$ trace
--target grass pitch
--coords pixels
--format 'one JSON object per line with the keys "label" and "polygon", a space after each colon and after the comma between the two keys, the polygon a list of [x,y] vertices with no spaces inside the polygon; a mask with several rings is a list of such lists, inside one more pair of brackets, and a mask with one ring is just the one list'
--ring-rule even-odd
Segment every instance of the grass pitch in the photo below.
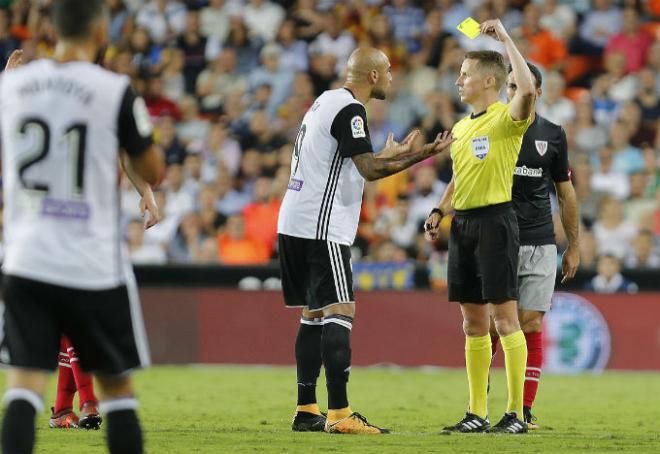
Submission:
{"label": "grass pitch", "polygon": [[[394,433],[382,436],[344,436],[319,433],[293,433],[289,428],[295,401],[295,368],[239,367],[193,367],[157,367],[135,374],[141,405],[140,412],[148,453],[289,453],[293,452],[418,453],[436,452],[475,453],[493,452],[512,453],[615,452],[660,453],[660,374],[611,372],[603,375],[543,376],[535,409],[542,429],[526,435],[438,435],[440,427],[461,419],[466,406],[467,390],[464,371],[378,368],[353,369],[349,391],[352,408],[368,417],[373,423],[392,429]],[[52,430],[48,428],[48,414],[38,416],[37,453],[106,453],[103,431],[97,432]],[[504,411],[506,382],[502,370],[493,373],[490,403],[491,420],[497,421]],[[323,386],[319,388],[319,402],[327,402]],[[55,383],[53,379],[50,399],[51,405]],[[4,382],[4,374],[0,374],[0,382]]]}

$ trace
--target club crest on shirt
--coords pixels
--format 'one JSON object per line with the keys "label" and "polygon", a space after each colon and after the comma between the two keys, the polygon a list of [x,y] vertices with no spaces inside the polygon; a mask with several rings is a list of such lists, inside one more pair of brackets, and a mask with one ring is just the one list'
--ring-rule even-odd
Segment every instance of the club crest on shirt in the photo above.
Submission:
{"label": "club crest on shirt", "polygon": [[537,152],[541,155],[539,156],[544,156],[548,149],[548,143],[547,141],[535,140],[535,145]]}
{"label": "club crest on shirt", "polygon": [[351,130],[353,138],[362,138],[366,137],[365,127],[364,125],[364,121],[361,116],[357,115],[359,116],[354,116],[351,120]]}
{"label": "club crest on shirt", "polygon": [[480,160],[483,160],[489,152],[489,140],[488,136],[484,136],[480,137],[476,137],[471,139],[472,143],[472,151],[475,157],[476,157]]}

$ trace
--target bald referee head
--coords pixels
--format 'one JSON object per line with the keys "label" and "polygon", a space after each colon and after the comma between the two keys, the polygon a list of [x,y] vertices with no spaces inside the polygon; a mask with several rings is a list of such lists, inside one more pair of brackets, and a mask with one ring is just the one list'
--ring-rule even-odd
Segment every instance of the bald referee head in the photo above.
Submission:
{"label": "bald referee head", "polygon": [[363,47],[355,50],[351,55],[348,61],[347,68],[346,82],[345,86],[350,89],[361,102],[365,104],[372,98],[383,100],[387,98],[387,90],[392,82],[391,67],[390,62],[386,54],[380,50],[372,47]]}

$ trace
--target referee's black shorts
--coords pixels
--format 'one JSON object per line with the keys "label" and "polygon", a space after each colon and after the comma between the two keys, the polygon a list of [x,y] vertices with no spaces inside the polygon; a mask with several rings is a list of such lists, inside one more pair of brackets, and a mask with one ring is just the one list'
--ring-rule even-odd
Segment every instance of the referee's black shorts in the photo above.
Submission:
{"label": "referee's black shorts", "polygon": [[498,303],[518,299],[518,280],[517,276],[519,245],[519,234],[516,216],[511,202],[467,210],[457,211],[452,223],[449,244],[449,257],[448,274],[449,300],[464,303]]}
{"label": "referee's black shorts", "polygon": [[282,286],[286,307],[303,307],[313,311],[322,310],[335,304],[354,302],[350,247],[333,241],[300,238],[282,234],[278,234],[278,239]]}

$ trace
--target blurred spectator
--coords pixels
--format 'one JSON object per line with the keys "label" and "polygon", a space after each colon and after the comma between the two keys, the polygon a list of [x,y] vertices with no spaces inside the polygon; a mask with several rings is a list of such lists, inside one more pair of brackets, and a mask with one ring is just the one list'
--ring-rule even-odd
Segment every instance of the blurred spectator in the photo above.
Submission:
{"label": "blurred spectator", "polygon": [[316,0],[297,0],[294,5],[290,14],[295,24],[296,36],[309,43],[315,39],[322,31],[324,26],[324,21],[322,13],[316,9]]}
{"label": "blurred spectator", "polygon": [[247,90],[248,84],[246,76],[237,71],[237,54],[235,49],[231,48],[225,48],[208,67],[202,71],[196,81],[196,94],[201,100],[202,109],[206,112],[211,112],[216,113],[221,111],[226,98],[229,94],[237,94],[241,95]]}
{"label": "blurred spectator", "polygon": [[598,220],[594,223],[593,228],[598,250],[600,254],[609,254],[620,259],[624,257],[630,248],[633,237],[637,234],[637,228],[627,220],[623,218],[623,214],[621,204],[618,200],[609,197],[602,200],[601,207]]}
{"label": "blurred spectator", "polygon": [[413,186],[410,196],[410,211],[409,215],[413,223],[418,226],[422,224],[432,209],[436,207],[438,202],[441,198],[445,191],[447,184],[437,179],[436,171],[432,166],[421,164],[414,168]]}
{"label": "blurred spectator", "polygon": [[617,7],[613,6],[611,0],[593,0],[593,8],[586,13],[584,21],[579,27],[579,32],[581,39],[591,46],[597,52],[602,51],[609,39],[621,30],[623,19],[621,10]]}
{"label": "blurred spectator", "polygon": [[250,237],[261,242],[268,252],[269,256],[273,253],[277,237],[277,226],[279,210],[281,202],[279,197],[274,191],[273,179],[266,177],[261,177],[256,180],[253,190],[253,202],[245,206],[242,213],[244,218],[245,228],[246,234]]}
{"label": "blurred spectator", "polygon": [[251,35],[262,40],[264,42],[270,42],[274,40],[281,23],[285,16],[285,11],[280,5],[269,0],[248,0],[247,4],[244,8],[243,13],[245,21]]}
{"label": "blurred spectator", "polygon": [[537,63],[548,70],[553,69],[560,69],[564,66],[567,52],[564,42],[546,29],[542,28],[540,23],[541,11],[537,5],[529,4],[524,8],[524,23],[521,31],[524,38],[528,41],[529,49],[526,57],[530,60]]}
{"label": "blurred spectator", "polygon": [[308,54],[308,46],[306,42],[297,38],[295,32],[295,22],[290,19],[285,19],[278,32],[276,42],[281,46],[280,64],[285,68],[289,68],[296,72],[300,71],[304,72],[308,70],[309,63]]}
{"label": "blurred spectator", "polygon": [[258,38],[253,38],[248,35],[248,31],[244,21],[239,17],[232,17],[230,20],[230,31],[226,41],[226,47],[232,47],[236,53],[236,72],[241,75],[246,75],[259,65],[259,51],[264,43]]}
{"label": "blurred spectator", "polygon": [[262,66],[255,68],[250,74],[248,80],[250,90],[254,92],[259,87],[266,85],[271,87],[270,97],[266,106],[270,118],[274,118],[277,110],[291,94],[294,77],[294,72],[292,68],[284,66],[280,60],[282,50],[279,45],[272,43],[263,47],[260,53]]}
{"label": "blurred spectator", "polygon": [[573,102],[569,99],[563,96],[565,85],[565,81],[559,72],[551,71],[545,77],[542,96],[537,103],[537,112],[542,116],[559,125],[566,126],[574,121],[576,114],[576,110]]}
{"label": "blurred spectator", "polygon": [[[113,43],[118,43],[123,40],[127,22],[130,16],[129,12],[123,0],[108,0],[108,7],[110,15],[110,30],[109,28],[110,40]],[[2,30],[2,25],[0,22],[0,30]]]}
{"label": "blurred spectator", "polygon": [[156,142],[162,149],[165,156],[166,165],[175,164],[182,164],[185,158],[186,151],[182,144],[179,141],[176,134],[175,119],[169,115],[164,115],[157,119],[156,126]]}
{"label": "blurred spectator", "polygon": [[471,11],[462,1],[456,0],[438,0],[436,3],[438,7],[443,13],[442,19],[443,29],[447,32],[452,34],[457,37],[461,36],[461,32],[457,30],[457,27],[463,20],[471,15]]}
{"label": "blurred spectator", "polygon": [[517,9],[512,7],[510,0],[492,0],[492,17],[499,18],[505,27],[506,30],[514,30],[522,25],[523,21],[523,14]]}
{"label": "blurred spectator", "polygon": [[638,225],[645,214],[650,213],[654,210],[656,203],[652,195],[648,190],[650,186],[649,182],[650,178],[646,171],[641,171],[630,174],[630,193],[628,198],[624,203],[624,211],[626,219],[630,220],[634,225]]}
{"label": "blurred spectator", "polygon": [[176,126],[176,132],[177,136],[183,145],[187,146],[191,142],[202,140],[206,137],[209,127],[208,121],[200,118],[198,104],[196,98],[192,96],[184,96],[179,102],[179,109],[181,112],[181,121]]}
{"label": "blurred spectator", "polygon": [[394,133],[394,139],[398,141],[403,139],[406,132],[400,125],[392,121],[388,118],[389,110],[389,106],[387,102],[377,100],[369,104],[368,108],[369,122],[369,131],[372,145],[375,152],[380,152],[384,147],[389,133]]}
{"label": "blurred spectator", "polygon": [[277,154],[274,152],[286,144],[286,139],[270,126],[268,116],[265,111],[261,110],[254,113],[250,119],[248,129],[245,134],[241,136],[240,141],[243,150],[253,149],[259,153],[260,166],[259,171],[269,171],[274,174],[274,169],[277,165]]}
{"label": "blurred spectator", "polygon": [[391,23],[394,36],[396,40],[405,44],[408,50],[413,52],[419,50],[420,44],[420,39],[425,26],[424,11],[417,7],[410,4],[409,0],[392,0],[391,5],[384,6],[382,10],[383,15],[387,17]]}
{"label": "blurred spectator", "polygon": [[388,95],[389,107],[388,118],[391,122],[399,126],[402,131],[408,131],[413,124],[417,124],[427,115],[427,107],[425,102],[414,92],[409,89],[404,78],[395,73]]}
{"label": "blurred spectator", "polygon": [[237,213],[228,218],[224,233],[219,234],[217,239],[218,249],[218,256],[221,263],[228,265],[253,265],[267,263],[269,259],[269,255],[266,247],[259,241],[252,238],[246,234],[243,216]]}
{"label": "blurred spectator", "polygon": [[163,94],[163,85],[161,77],[154,75],[149,77],[146,82],[146,90],[144,94],[144,99],[149,113],[153,119],[164,116],[171,116],[177,121],[181,118],[181,114],[175,102],[167,97]]}
{"label": "blurred spectator", "polygon": [[628,174],[641,171],[644,167],[644,160],[640,149],[631,145],[629,140],[631,134],[625,123],[621,120],[617,120],[610,127],[609,136],[612,149],[614,153],[613,164],[613,170],[619,172],[627,173]]}
{"label": "blurred spectator", "polygon": [[586,291],[601,293],[637,293],[639,287],[635,283],[625,278],[620,272],[620,262],[615,256],[609,255],[603,255],[598,260],[597,270],[598,274],[584,286]]}
{"label": "blurred spectator", "polygon": [[607,129],[595,123],[593,112],[593,101],[590,93],[586,91],[579,96],[575,102],[575,120],[573,124],[575,135],[575,144],[579,150],[592,155],[608,144]]}
{"label": "blurred spectator", "polygon": [[541,4],[542,9],[541,14],[540,25],[551,32],[555,36],[565,41],[572,37],[575,32],[576,24],[576,13],[571,7],[566,4],[562,4],[556,0],[542,0],[535,2]]}
{"label": "blurred spectator", "polygon": [[186,93],[186,83],[183,72],[185,61],[185,56],[183,51],[179,49],[171,49],[167,54],[167,63],[166,63],[161,76],[163,87],[163,93],[167,98],[177,102],[179,102]]}
{"label": "blurred spectator", "polygon": [[168,201],[166,215],[174,217],[182,217],[192,211],[194,207],[194,195],[184,187],[184,172],[182,164],[178,163],[167,166],[166,178],[163,184],[165,192],[165,196]]}
{"label": "blurred spectator", "polygon": [[623,13],[623,23],[621,32],[610,37],[605,48],[605,54],[615,51],[621,52],[626,55],[626,64],[625,69],[627,73],[633,73],[638,71],[645,65],[648,52],[653,40],[644,30],[640,29],[639,13],[633,7],[627,7]]}
{"label": "blurred spectator", "polygon": [[205,142],[194,142],[191,146],[201,153],[203,157],[203,166],[202,170],[203,178],[208,181],[216,179],[220,165],[228,172],[228,179],[237,175],[240,168],[241,156],[241,148],[237,141],[230,135],[230,131],[224,121],[211,123]]}
{"label": "blurred spectator", "polygon": [[[638,73],[639,89],[636,100],[640,107],[643,121],[650,123],[660,119],[660,96],[659,98],[660,85],[656,81],[657,75],[652,68],[647,67],[643,69]],[[658,52],[660,55],[660,41],[658,41]],[[657,133],[657,127],[654,127],[654,131]]]}
{"label": "blurred spectator", "polygon": [[594,191],[607,193],[618,199],[625,199],[630,194],[630,185],[628,177],[626,173],[620,170],[615,169],[614,162],[614,152],[610,146],[605,146],[598,152],[599,159],[593,161],[593,168],[596,169],[591,178],[591,187]]}
{"label": "blurred spectator", "polygon": [[653,143],[656,135],[656,130],[647,123],[642,121],[642,109],[636,102],[630,101],[623,104],[620,110],[618,118],[621,123],[626,127],[628,134],[630,144],[638,148]]}
{"label": "blurred spectator", "polygon": [[648,268],[660,268],[660,255],[656,249],[654,243],[653,233],[647,230],[641,230],[633,240],[633,250],[626,255],[624,263],[626,268],[635,268],[639,267]]}
{"label": "blurred spectator", "polygon": [[390,241],[386,241],[372,247],[369,256],[374,263],[397,263],[406,262],[408,259],[405,251],[400,247]]}
{"label": "blurred spectator", "polygon": [[200,16],[200,32],[208,39],[212,39],[220,43],[224,43],[229,33],[229,27],[230,17],[226,7],[225,6],[225,0],[209,0],[208,5],[201,9]]}
{"label": "blurred spectator", "polygon": [[156,244],[165,249],[175,237],[181,218],[177,215],[169,215],[170,211],[167,206],[168,199],[166,198],[164,190],[160,189],[154,191],[155,200],[160,210],[162,217],[158,224],[148,229],[145,233],[144,239],[146,244]]}
{"label": "blurred spectator", "polygon": [[157,72],[163,46],[152,44],[146,29],[139,27],[131,33],[129,44],[130,51],[132,52],[132,63],[136,69],[138,74],[147,74],[153,70]]}
{"label": "blurred spectator", "polygon": [[422,99],[437,85],[437,70],[426,65],[428,53],[425,49],[409,54],[408,65],[408,74],[406,78],[406,87],[415,95]]}
{"label": "blurred spectator", "polygon": [[8,57],[14,49],[20,48],[20,41],[10,34],[10,10],[6,9],[0,9],[0,67],[4,68],[7,62]]}
{"label": "blurred spectator", "polygon": [[347,31],[343,31],[340,26],[339,20],[334,12],[328,12],[324,14],[324,30],[314,41],[311,45],[310,51],[315,54],[326,55],[332,55],[335,60],[335,74],[342,75],[351,52],[356,48],[356,42],[352,35]]}
{"label": "blurred spectator", "polygon": [[185,29],[177,41],[178,48],[182,49],[185,56],[185,62],[183,72],[185,83],[187,93],[191,94],[195,92],[196,82],[198,77],[205,67],[207,58],[211,58],[217,55],[218,51],[212,52],[210,44],[213,41],[209,41],[200,33],[199,13],[196,11],[190,11],[187,15]]}
{"label": "blurred spectator", "polygon": [[583,268],[592,269],[596,267],[596,262],[598,254],[597,245],[593,232],[585,230],[580,232],[580,240],[579,244],[580,252],[580,266]]}
{"label": "blurred spectator", "polygon": [[144,243],[144,221],[139,218],[131,220],[127,228],[127,243],[131,262],[134,264],[165,264],[167,260],[166,252],[160,244],[148,243]]}
{"label": "blurred spectator", "polygon": [[389,238],[398,246],[407,249],[413,246],[415,238],[420,228],[410,215],[410,205],[408,195],[401,194],[393,207],[385,207],[379,211],[375,226],[376,233],[385,238]]}
{"label": "blurred spectator", "polygon": [[175,0],[150,0],[139,9],[136,18],[136,24],[141,27],[144,27],[148,32],[151,39],[156,43],[160,44],[173,39],[183,32],[185,27],[187,11],[185,5]]}
{"label": "blurred spectator", "polygon": [[[188,214],[182,219],[176,234],[168,250],[168,255],[172,261],[182,263],[189,263],[196,262],[200,251],[200,243],[206,237],[202,231],[199,213],[193,212]],[[215,244],[215,237],[213,241]]]}

